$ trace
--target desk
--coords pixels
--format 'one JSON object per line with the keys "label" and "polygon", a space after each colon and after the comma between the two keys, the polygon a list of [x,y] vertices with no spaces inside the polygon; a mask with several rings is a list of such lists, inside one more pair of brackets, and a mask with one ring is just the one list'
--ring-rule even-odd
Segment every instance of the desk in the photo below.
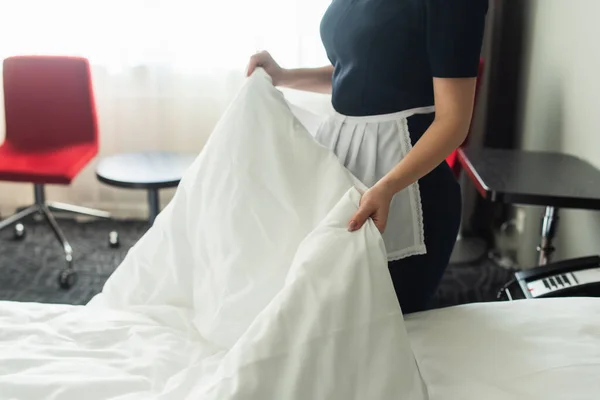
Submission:
{"label": "desk", "polygon": [[501,202],[506,204],[535,205],[546,207],[542,223],[541,242],[539,248],[539,265],[548,264],[555,249],[552,244],[557,227],[560,208],[600,210],[600,171],[590,164],[574,156],[558,153],[482,148],[484,149],[462,148],[458,153],[460,163],[482,197],[492,202]]}

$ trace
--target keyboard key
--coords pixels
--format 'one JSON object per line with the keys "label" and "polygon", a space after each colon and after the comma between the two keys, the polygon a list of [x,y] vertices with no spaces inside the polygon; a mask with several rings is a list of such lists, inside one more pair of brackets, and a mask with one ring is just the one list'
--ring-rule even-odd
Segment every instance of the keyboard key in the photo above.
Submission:
{"label": "keyboard key", "polygon": [[568,276],[563,274],[562,277],[563,281],[568,285],[571,285],[571,283],[568,277],[566,277]]}
{"label": "keyboard key", "polygon": [[544,279],[542,280],[544,285],[546,288],[546,289],[550,290],[550,288],[551,288],[547,279]]}
{"label": "keyboard key", "polygon": [[577,285],[578,283],[579,285],[579,282],[577,278],[574,273],[572,273],[570,274],[573,279]]}
{"label": "keyboard key", "polygon": [[551,285],[552,286],[556,288],[558,288],[558,287],[557,283],[553,277],[552,277],[548,278],[548,279]]}
{"label": "keyboard key", "polygon": [[562,286],[564,286],[564,284],[560,276],[555,276],[555,278],[558,284]]}

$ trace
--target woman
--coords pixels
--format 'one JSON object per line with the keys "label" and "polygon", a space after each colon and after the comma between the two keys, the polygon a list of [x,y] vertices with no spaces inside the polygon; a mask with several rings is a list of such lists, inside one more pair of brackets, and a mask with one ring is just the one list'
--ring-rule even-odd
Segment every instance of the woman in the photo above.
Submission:
{"label": "woman", "polygon": [[444,159],[466,139],[470,124],[488,0],[333,0],[321,23],[321,36],[331,65],[312,69],[284,69],[266,52],[255,54],[249,62],[248,75],[260,66],[271,76],[275,85],[309,91],[332,94],[332,103],[335,113],[320,128],[316,136],[318,141],[332,150],[352,173],[370,188],[362,196],[360,207],[348,224],[349,231],[356,231],[371,217],[382,233],[388,254],[389,270],[403,313],[410,313],[427,309],[448,263],[458,232],[461,213],[461,197],[458,185]]}

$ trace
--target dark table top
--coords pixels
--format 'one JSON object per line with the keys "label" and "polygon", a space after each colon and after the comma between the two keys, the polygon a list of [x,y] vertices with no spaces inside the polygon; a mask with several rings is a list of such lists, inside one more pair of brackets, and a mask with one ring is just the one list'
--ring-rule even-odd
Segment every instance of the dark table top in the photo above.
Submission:
{"label": "dark table top", "polygon": [[459,150],[459,160],[476,187],[481,196],[491,201],[512,204],[549,206],[561,208],[572,208],[600,210],[600,171],[590,164],[576,157],[561,153],[537,152],[517,150],[464,148]]}
{"label": "dark table top", "polygon": [[196,155],[157,151],[153,152],[130,153],[114,155],[101,159],[96,169],[96,176],[100,181],[109,185],[127,188],[150,189],[157,189],[173,187],[178,185],[184,173],[194,160]]}

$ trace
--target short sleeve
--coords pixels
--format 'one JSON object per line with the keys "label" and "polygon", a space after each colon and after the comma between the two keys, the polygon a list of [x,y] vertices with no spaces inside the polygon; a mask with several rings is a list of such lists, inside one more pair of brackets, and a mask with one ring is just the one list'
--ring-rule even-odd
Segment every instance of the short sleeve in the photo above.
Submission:
{"label": "short sleeve", "polygon": [[485,21],[488,8],[488,0],[426,0],[426,35],[427,47],[430,69],[433,77],[446,78],[461,78],[477,76],[485,25]]}

